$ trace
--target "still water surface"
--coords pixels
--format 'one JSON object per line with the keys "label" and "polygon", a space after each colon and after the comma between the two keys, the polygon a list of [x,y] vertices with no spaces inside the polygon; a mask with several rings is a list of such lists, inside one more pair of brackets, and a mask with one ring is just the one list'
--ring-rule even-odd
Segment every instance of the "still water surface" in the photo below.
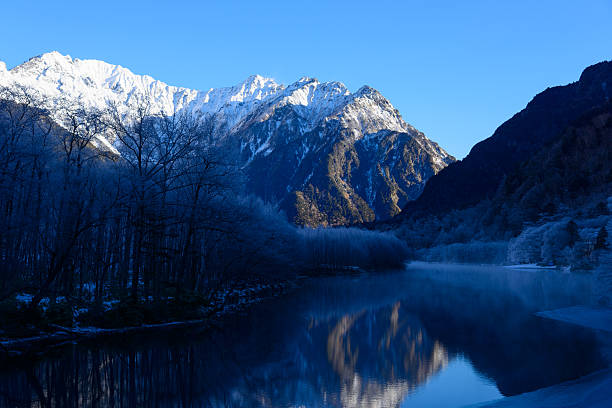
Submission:
{"label": "still water surface", "polygon": [[584,303],[591,288],[584,277],[548,271],[520,271],[501,268],[414,264],[401,272],[312,279],[286,296],[259,304],[245,315],[232,317],[222,327],[211,331],[186,330],[167,334],[120,338],[68,347],[44,360],[0,369],[0,407],[197,407],[203,406],[322,407],[454,407],[514,395],[582,376],[604,366],[596,337],[586,329],[535,317],[535,311]]}

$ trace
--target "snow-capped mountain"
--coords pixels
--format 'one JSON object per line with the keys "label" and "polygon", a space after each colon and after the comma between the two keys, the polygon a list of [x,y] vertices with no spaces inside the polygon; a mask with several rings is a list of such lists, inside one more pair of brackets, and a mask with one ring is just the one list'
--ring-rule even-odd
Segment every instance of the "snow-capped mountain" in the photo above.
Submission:
{"label": "snow-capped mountain", "polygon": [[[203,91],[171,86],[146,75],[138,75],[123,67],[96,60],[82,60],[52,52],[34,58],[10,70],[0,62],[0,86],[25,86],[35,89],[49,101],[51,113],[55,102],[62,99],[77,101],[85,107],[104,109],[110,101],[126,112],[136,101],[147,99],[152,114],[167,114],[187,110],[208,124],[212,143],[229,151],[247,175],[249,190],[272,202],[279,203],[297,223],[312,225],[334,225],[368,221],[395,215],[408,200],[415,199],[420,193],[426,180],[455,159],[403,120],[398,111],[377,91],[365,85],[353,94],[341,82],[323,82],[305,77],[288,86],[255,74],[236,86]],[[113,140],[101,140],[102,144],[111,145]]]}

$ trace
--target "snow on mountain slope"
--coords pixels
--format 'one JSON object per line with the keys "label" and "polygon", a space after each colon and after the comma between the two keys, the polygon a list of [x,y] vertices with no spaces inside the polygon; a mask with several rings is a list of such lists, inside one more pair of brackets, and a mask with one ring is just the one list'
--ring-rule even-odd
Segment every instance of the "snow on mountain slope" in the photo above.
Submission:
{"label": "snow on mountain slope", "polygon": [[[138,75],[123,67],[96,60],[82,60],[51,52],[34,58],[10,70],[0,62],[0,86],[23,86],[35,89],[46,99],[52,113],[59,111],[52,108],[62,99],[78,102],[88,108],[104,109],[110,101],[126,113],[138,101],[148,101],[152,114],[169,114],[187,110],[205,121],[211,131],[211,142],[234,152],[233,158],[249,177],[251,190],[268,200],[285,204],[289,214],[295,206],[295,194],[311,189],[313,193],[304,195],[315,214],[323,204],[319,196],[340,197],[340,215],[329,218],[325,213],[315,222],[311,217],[298,214],[299,222],[311,225],[348,223],[374,220],[374,215],[393,216],[399,207],[419,194],[426,180],[455,159],[406,122],[388,100],[372,87],[364,86],[353,94],[341,82],[320,82],[316,79],[305,77],[288,86],[255,74],[236,86],[202,91],[172,86],[145,75]],[[100,140],[98,144],[110,148],[113,140]],[[388,191],[384,194],[372,191],[382,186]]]}
{"label": "snow on mountain slope", "polygon": [[96,60],[82,60],[62,55],[54,51],[34,58],[10,70],[0,70],[0,85],[9,86],[16,84],[36,89],[44,96],[52,100],[63,97],[74,100],[78,99],[87,107],[104,109],[108,101],[117,103],[121,107],[127,109],[130,103],[146,98],[150,101],[152,114],[164,113],[168,115],[186,108],[205,116],[224,111],[227,122],[235,123],[247,114],[260,101],[283,90],[284,86],[277,84],[274,80],[256,75],[248,78],[242,83],[232,87],[201,91],[168,85],[147,75],[138,75],[123,67]]}
{"label": "snow on mountain slope", "polygon": [[258,112],[235,128],[232,137],[239,146],[239,155],[249,176],[249,189],[267,200],[279,203],[293,221],[306,225],[340,225],[373,221],[394,216],[406,202],[417,198],[427,180],[455,159],[416,129],[404,122],[399,113],[381,94],[367,86],[352,95],[340,86],[333,94],[323,93],[325,102],[331,99],[333,103],[320,102],[306,106],[266,102]]}
{"label": "snow on mountain slope", "polygon": [[109,100],[126,109],[130,103],[146,98],[150,101],[152,114],[171,114],[186,108],[206,118],[214,115],[230,130],[261,106],[265,106],[255,119],[264,120],[276,109],[290,105],[306,120],[304,131],[309,130],[324,118],[330,115],[341,116],[345,127],[360,128],[360,133],[367,134],[383,129],[405,131],[410,128],[386,99],[375,90],[366,86],[353,94],[340,82],[321,83],[316,79],[304,77],[287,87],[272,80],[255,74],[236,86],[224,88],[214,88],[204,91],[172,86],[146,75],[138,75],[123,67],[96,60],[83,60],[53,51],[34,58],[8,71],[4,63],[0,67],[0,86],[19,85],[34,88],[51,101],[63,98],[78,100],[87,107],[104,109]]}

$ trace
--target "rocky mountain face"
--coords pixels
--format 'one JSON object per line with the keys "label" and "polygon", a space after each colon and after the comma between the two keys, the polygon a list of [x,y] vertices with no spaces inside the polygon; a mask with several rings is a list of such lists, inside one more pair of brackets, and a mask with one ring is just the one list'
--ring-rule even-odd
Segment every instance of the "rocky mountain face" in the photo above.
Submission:
{"label": "rocky mountain face", "polygon": [[525,109],[499,127],[492,137],[476,145],[464,161],[452,164],[429,180],[421,196],[406,206],[400,216],[376,225],[382,229],[392,229],[415,249],[415,257],[429,261],[495,263],[538,263],[559,265],[578,271],[591,271],[605,268],[603,261],[607,253],[612,197],[612,104],[609,85],[612,80],[612,62],[603,62],[585,69],[578,82],[546,90],[534,98]]}
{"label": "rocky mountain face", "polygon": [[[293,106],[274,107],[269,119],[246,122],[233,136],[236,143],[241,143],[239,150],[248,169],[250,190],[270,201],[278,202],[298,224],[315,225],[337,225],[371,221],[392,216],[398,213],[403,203],[418,196],[425,181],[452,161],[451,157],[422,134],[402,120],[399,114],[383,96],[372,88],[364,87],[354,94],[347,95],[346,100],[328,115],[313,124]],[[309,80],[312,86],[318,86],[317,80]]]}
{"label": "rocky mountain face", "polygon": [[[226,157],[245,173],[248,191],[280,206],[295,223],[303,225],[340,225],[385,219],[397,214],[408,201],[417,198],[427,180],[452,162],[454,158],[416,129],[405,122],[397,110],[377,91],[366,85],[353,94],[340,82],[321,82],[312,78],[303,78],[287,87],[272,80],[256,75],[235,86],[201,91],[171,86],[145,75],[137,75],[125,68],[100,61],[75,59],[53,52],[32,59],[10,70],[0,63],[0,85],[9,87],[24,86],[38,91],[47,101],[50,112],[62,100],[76,101],[88,109],[105,109],[109,101],[125,113],[136,103],[146,101],[152,114],[172,114],[178,112],[189,112],[205,123],[211,144],[227,153]],[[114,150],[116,141],[101,138],[98,144]]]}
{"label": "rocky mountain face", "polygon": [[567,85],[550,88],[537,95],[525,108],[500,126],[492,136],[475,145],[466,158],[452,164],[428,181],[421,196],[415,201],[409,203],[404,209],[406,217],[414,213],[440,213],[455,209],[465,208],[493,195],[504,178],[548,143],[559,137],[562,131],[574,121],[609,101],[612,96],[612,62],[602,62],[585,69],[578,81]]}
{"label": "rocky mountain face", "polygon": [[573,122],[553,141],[520,165],[517,170],[508,175],[493,198],[491,204],[498,214],[508,220],[506,224],[517,230],[523,225],[512,225],[512,221],[533,222],[543,215],[556,214],[560,209],[576,207],[598,215],[608,212],[605,204],[608,196],[612,196],[612,103],[607,103]]}

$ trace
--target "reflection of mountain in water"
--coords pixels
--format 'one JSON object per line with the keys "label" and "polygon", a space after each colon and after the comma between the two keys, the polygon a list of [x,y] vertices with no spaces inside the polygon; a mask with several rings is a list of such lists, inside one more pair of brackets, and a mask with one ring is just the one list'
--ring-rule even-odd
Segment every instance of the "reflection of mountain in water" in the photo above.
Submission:
{"label": "reflection of mountain in water", "polygon": [[333,369],[340,379],[341,385],[338,396],[333,390],[327,391],[333,400],[337,400],[344,407],[381,407],[396,406],[413,390],[448,364],[449,356],[443,345],[426,334],[418,320],[411,316],[400,315],[401,303],[397,301],[391,308],[383,308],[374,312],[365,312],[343,316],[330,331],[327,340],[327,357]]}
{"label": "reflection of mountain in water", "polygon": [[[336,314],[320,317],[308,314],[300,327],[287,338],[281,334],[281,344],[272,350],[265,363],[248,369],[248,381],[240,381],[228,391],[233,404],[241,406],[263,405],[272,407],[281,406],[388,407],[397,405],[411,392],[416,389],[448,364],[449,356],[444,346],[427,334],[418,318],[405,312],[399,301],[392,305],[367,308],[344,315]],[[276,332],[270,332],[268,339],[272,340]],[[218,398],[219,406],[227,403]],[[292,325],[288,321],[284,327]]]}
{"label": "reflection of mountain in water", "polygon": [[513,395],[578,377],[601,367],[601,358],[595,338],[591,333],[578,328],[534,318],[532,312],[543,307],[559,307],[574,303],[583,289],[580,283],[564,281],[556,287],[550,275],[525,275],[515,270],[506,280],[501,269],[480,276],[476,271],[454,270],[448,276],[429,269],[423,272],[315,280],[286,298],[258,306],[247,316],[238,316],[218,331],[196,334],[193,330],[151,337],[123,338],[98,344],[69,347],[55,357],[0,373],[0,407],[124,406],[194,407],[207,406],[344,406],[396,406],[408,395],[445,367],[457,355],[463,355],[478,372],[491,379],[504,395]]}

